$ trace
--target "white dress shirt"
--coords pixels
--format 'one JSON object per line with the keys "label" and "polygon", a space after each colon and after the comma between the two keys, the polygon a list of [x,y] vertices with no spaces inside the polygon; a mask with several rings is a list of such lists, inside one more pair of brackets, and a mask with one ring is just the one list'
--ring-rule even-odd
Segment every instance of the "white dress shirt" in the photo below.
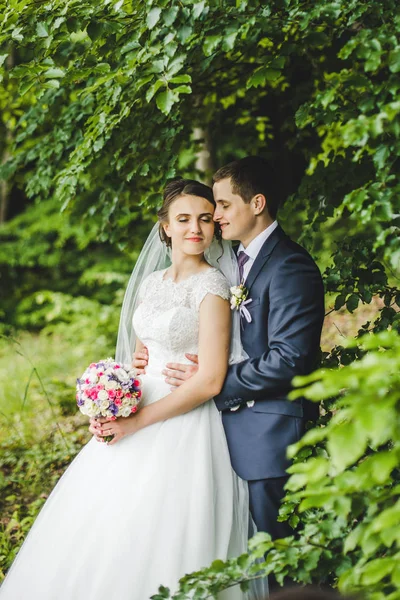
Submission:
{"label": "white dress shirt", "polygon": [[249,259],[244,266],[243,271],[243,277],[244,281],[245,281],[253,264],[263,245],[268,238],[276,228],[278,226],[278,222],[276,220],[252,240],[246,249],[241,242],[239,246],[238,253],[243,250],[249,257]]}

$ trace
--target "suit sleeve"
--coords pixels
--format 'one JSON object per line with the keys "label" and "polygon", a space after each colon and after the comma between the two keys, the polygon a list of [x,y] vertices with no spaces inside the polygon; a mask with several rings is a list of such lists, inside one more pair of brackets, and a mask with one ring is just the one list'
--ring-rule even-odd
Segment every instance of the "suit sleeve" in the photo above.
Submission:
{"label": "suit sleeve", "polygon": [[[221,393],[214,399],[219,410],[226,410],[252,400],[268,400],[287,395],[291,388],[291,382],[294,376],[308,373],[314,368],[319,348],[321,331],[324,315],[323,285],[319,270],[310,257],[299,253],[289,256],[277,267],[270,283],[269,294],[268,333],[268,349],[261,355],[230,366]],[[257,312],[252,319],[257,320]]]}

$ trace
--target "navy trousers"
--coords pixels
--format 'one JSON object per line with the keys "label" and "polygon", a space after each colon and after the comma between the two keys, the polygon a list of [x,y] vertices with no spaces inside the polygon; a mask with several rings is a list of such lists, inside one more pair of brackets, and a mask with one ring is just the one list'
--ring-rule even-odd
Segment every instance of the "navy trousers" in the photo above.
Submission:
{"label": "navy trousers", "polygon": [[292,535],[294,531],[287,522],[278,522],[277,520],[281,501],[285,494],[284,487],[288,479],[288,476],[278,478],[248,481],[250,510],[258,531],[265,531],[271,535],[272,539],[277,539]]}
{"label": "navy trousers", "polygon": [[[280,503],[285,494],[284,486],[288,479],[288,476],[278,478],[248,481],[250,510],[258,531],[264,531],[270,534],[273,539],[278,539],[292,535],[293,531],[287,521],[281,522],[277,521]],[[269,575],[268,580],[270,591],[274,591],[280,588],[273,575]],[[288,586],[293,585],[291,581],[285,581],[284,586]]]}

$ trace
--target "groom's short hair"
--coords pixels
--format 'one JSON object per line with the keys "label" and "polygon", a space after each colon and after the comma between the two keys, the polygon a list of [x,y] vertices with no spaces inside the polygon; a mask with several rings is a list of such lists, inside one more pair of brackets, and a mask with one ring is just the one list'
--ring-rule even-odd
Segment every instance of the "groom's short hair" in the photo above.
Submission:
{"label": "groom's short hair", "polygon": [[242,159],[235,160],[217,170],[213,177],[213,184],[223,179],[230,178],[232,191],[235,194],[239,195],[245,203],[249,203],[254,196],[258,194],[264,195],[266,199],[268,212],[272,219],[276,218],[279,205],[279,191],[276,186],[276,176],[274,170],[266,159],[258,156],[249,156]]}

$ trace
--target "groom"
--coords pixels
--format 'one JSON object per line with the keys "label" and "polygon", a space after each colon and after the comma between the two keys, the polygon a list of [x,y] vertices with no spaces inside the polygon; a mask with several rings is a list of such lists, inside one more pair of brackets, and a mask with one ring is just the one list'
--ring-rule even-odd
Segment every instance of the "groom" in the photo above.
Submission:
{"label": "groom", "polygon": [[[230,366],[222,391],[215,399],[217,407],[221,411],[233,468],[240,477],[248,481],[251,512],[258,530],[270,533],[273,539],[284,537],[293,532],[286,522],[277,522],[279,508],[288,476],[286,472],[289,462],[286,456],[287,446],[298,441],[304,432],[306,422],[318,418],[318,407],[302,399],[290,402],[287,397],[294,376],[307,374],[315,368],[317,362],[324,311],[323,285],[318,268],[308,253],[286,235],[276,220],[278,205],[268,161],[259,157],[247,157],[224,166],[215,173],[213,191],[217,206],[213,219],[221,226],[223,239],[240,241],[237,255],[241,280],[248,291],[248,318],[241,316],[241,338],[243,347],[249,358],[240,363]],[[174,386],[180,385],[193,374],[197,366],[170,363],[164,372],[168,383]],[[194,363],[198,357],[187,355]]]}

